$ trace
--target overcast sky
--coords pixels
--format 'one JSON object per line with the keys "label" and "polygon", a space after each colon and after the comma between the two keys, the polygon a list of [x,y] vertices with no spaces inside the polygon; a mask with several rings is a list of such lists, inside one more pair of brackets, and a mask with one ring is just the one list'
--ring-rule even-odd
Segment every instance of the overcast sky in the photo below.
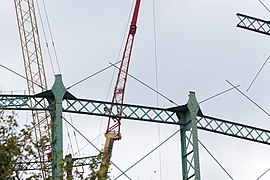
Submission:
{"label": "overcast sky", "polygon": [[[267,20],[270,14],[257,0],[228,0],[224,1],[202,0],[189,1],[175,0],[155,0],[158,80],[159,91],[177,103],[182,104],[187,103],[189,91],[195,91],[199,102],[231,87],[226,80],[235,84],[240,84],[240,90],[245,91],[263,63],[270,53],[268,36],[237,28],[238,19],[236,13],[241,13]],[[81,0],[80,1],[48,0],[46,4],[50,23],[56,47],[64,82],[67,87],[87,76],[107,66],[112,62],[119,60],[122,40],[126,38],[125,30],[130,21],[129,17],[134,0],[103,1]],[[219,135],[199,130],[199,138],[235,180],[254,180],[270,167],[270,146]],[[130,73],[149,85],[155,88],[155,68],[153,14],[153,1],[142,0],[139,14],[138,25],[130,67]],[[153,123],[147,123],[123,120],[122,129],[122,140],[115,143],[112,159],[123,171],[158,145],[158,125]],[[206,115],[263,128],[270,129],[270,118],[237,91],[232,91],[200,104],[202,111]],[[161,160],[157,150],[127,173],[130,178],[145,180],[153,179],[158,180],[181,179],[181,162],[180,135],[178,134],[161,147]],[[14,6],[12,1],[1,1],[0,12],[0,63],[14,70],[20,74],[24,74],[24,70]],[[110,69],[71,89],[70,92],[77,97],[82,98],[102,100],[111,100],[113,92],[109,87],[114,71]],[[128,79],[125,99],[125,103],[143,105],[157,106],[156,94],[132,79]],[[269,77],[270,66],[267,64],[256,81],[247,94],[265,110],[270,112],[269,90],[270,92]],[[74,125],[90,140],[94,138],[105,131],[107,119],[77,115],[72,115]],[[225,180],[230,179],[200,145],[200,154],[201,176],[203,180]],[[4,69],[0,69],[0,80],[1,90],[27,90],[25,80]],[[44,37],[40,27],[41,42],[43,47],[45,66],[49,88],[53,84],[54,76],[45,45]],[[179,127],[168,125],[160,125],[161,132],[160,136],[162,141],[176,131]],[[94,148],[89,145],[80,152],[85,156],[98,154]],[[160,96],[158,106],[165,108],[175,106]],[[101,149],[105,141],[103,135],[93,143]],[[64,151],[67,152],[69,142],[67,136],[67,131],[64,124],[65,147]],[[80,148],[88,143],[77,134]],[[113,166],[111,176],[116,176],[120,173]],[[270,179],[270,172],[260,179],[265,180]],[[74,140],[73,131],[69,126],[69,132]],[[55,61],[53,59],[55,71],[58,72]],[[75,141],[73,147],[76,152]],[[161,177],[160,174],[160,161],[161,163]],[[270,3],[265,2],[269,8]],[[21,122],[26,122],[24,117]],[[122,180],[128,179],[122,176]],[[43,13],[42,18],[46,20]],[[20,111],[19,115],[24,116]]]}

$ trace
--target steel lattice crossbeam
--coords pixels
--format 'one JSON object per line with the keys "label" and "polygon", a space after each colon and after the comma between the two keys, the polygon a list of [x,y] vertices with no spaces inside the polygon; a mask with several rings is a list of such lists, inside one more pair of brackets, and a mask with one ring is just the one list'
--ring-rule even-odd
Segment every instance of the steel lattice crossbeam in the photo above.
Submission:
{"label": "steel lattice crossbeam", "polygon": [[[38,161],[34,161],[36,162],[22,162],[16,163],[16,169],[18,169],[20,171],[26,171],[30,170],[33,171],[37,170],[41,170],[40,162]],[[73,167],[75,167],[91,165],[92,159],[97,157],[95,156],[88,156],[90,157],[73,158],[72,157],[73,163]],[[45,168],[50,169],[51,169],[51,162],[47,161],[46,164],[49,164],[49,166]]]}
{"label": "steel lattice crossbeam", "polygon": [[[28,171],[28,170],[32,171],[41,170],[41,166],[40,161],[37,161],[33,162],[22,162],[16,163],[16,169],[18,169],[20,171]],[[51,163],[48,161],[46,161],[46,164],[50,165],[49,166],[45,168],[50,169],[51,169]]]}
{"label": "steel lattice crossbeam", "polygon": [[88,156],[90,157],[75,158],[73,158],[73,167],[76,167],[89,165],[93,164],[93,159],[97,158],[95,157],[97,156]]}
{"label": "steel lattice crossbeam", "polygon": [[47,106],[46,108],[44,105],[44,101],[47,101],[47,99],[43,97],[39,97],[28,95],[0,95],[0,109],[11,110],[17,110],[15,109],[24,110],[40,110],[42,111],[49,110]]}
{"label": "steel lattice crossbeam", "polygon": [[237,15],[240,21],[237,25],[237,27],[238,27],[249,30],[260,33],[268,35],[270,35],[270,21],[267,21],[256,18],[249,16],[238,13],[235,15]]}
{"label": "steel lattice crossbeam", "polygon": [[[198,129],[204,130],[226,135],[248,140],[254,141],[260,143],[266,144],[270,144],[270,131],[229,121],[207,116],[201,115],[197,117],[198,121]],[[135,120],[151,122],[156,122],[169,124],[180,125],[180,123],[175,111],[172,111],[168,109],[151,107],[122,104],[122,113],[121,118]],[[67,112],[100,116],[113,117],[118,117],[118,115],[113,113],[116,111],[110,111],[110,109],[116,108],[117,104],[109,102],[91,100],[79,99],[74,100],[68,99],[64,99],[63,104],[63,111]],[[7,110],[51,110],[47,107],[44,107],[42,101],[47,99],[43,97],[30,96],[26,95],[0,95],[0,109]]]}
{"label": "steel lattice crossbeam", "polygon": [[197,127],[198,125],[198,129],[200,129],[213,132],[230,136],[248,140],[261,143],[270,145],[270,131],[254,127],[228,121],[215,118],[206,116],[201,116],[198,120]]}
{"label": "steel lattice crossbeam", "polygon": [[[126,119],[132,119],[137,120],[157,122],[171,124],[178,124],[179,121],[176,115],[176,113],[162,108],[158,108],[142,106],[131,105],[123,104],[119,104],[108,102],[90,100],[80,99],[72,100],[68,99],[64,99],[63,104],[64,104],[63,111],[66,112],[85,114],[87,114],[99,116],[114,117]],[[121,106],[121,114],[117,111],[115,111],[117,107],[118,107]]]}
{"label": "steel lattice crossbeam", "polygon": [[[81,114],[86,114],[98,116],[103,116],[126,119],[159,123],[173,124],[181,127],[181,134],[182,164],[183,179],[200,179],[199,155],[197,129],[199,129],[239,138],[265,144],[270,144],[270,131],[254,127],[232,122],[203,115],[196,100],[195,93],[190,92],[188,103],[185,105],[166,109],[162,108],[150,107],[115,103],[100,101],[82,99],[78,99],[70,94],[69,92],[66,92],[61,80],[58,78],[51,90],[35,96],[30,96],[0,95],[0,109],[25,110],[34,110],[51,111],[52,116],[56,117],[54,122],[61,123],[62,112],[76,113]],[[57,150],[62,150],[62,131],[60,134],[61,129],[56,129],[52,132],[56,132],[53,139],[58,142],[52,147],[56,150],[52,152],[60,152]],[[89,164],[91,163],[91,159],[76,159],[78,160],[70,159],[66,161],[71,170],[73,166],[77,166]],[[24,166],[20,164],[18,165],[24,170],[32,170],[41,169],[34,163],[29,163]],[[58,176],[63,176],[63,172],[60,170],[56,171],[56,168],[52,168],[53,179]],[[61,167],[55,163],[64,161],[62,156],[53,159],[52,167]],[[44,101],[48,101],[50,109],[48,107],[44,107]],[[115,111],[121,105],[121,111]],[[55,137],[61,137],[60,141]],[[66,176],[72,176],[71,172]]]}

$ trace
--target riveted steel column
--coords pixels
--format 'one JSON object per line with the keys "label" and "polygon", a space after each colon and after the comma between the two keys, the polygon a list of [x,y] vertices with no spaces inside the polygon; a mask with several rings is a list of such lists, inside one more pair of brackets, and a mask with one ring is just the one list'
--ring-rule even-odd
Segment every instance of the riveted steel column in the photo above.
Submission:
{"label": "riveted steel column", "polygon": [[188,179],[196,180],[200,180],[199,154],[198,143],[197,123],[197,119],[196,119],[198,111],[199,111],[199,106],[195,96],[195,92],[190,92],[189,97],[189,99],[187,105],[187,109],[185,112],[181,112],[179,115],[180,119],[181,137],[181,141],[182,161],[182,172],[183,180],[190,180]]}
{"label": "riveted steel column", "polygon": [[50,101],[50,106],[53,107],[54,111],[55,112],[51,112],[52,120],[52,179],[54,180],[63,179],[63,142],[62,121],[62,104],[63,98],[66,92],[66,89],[63,84],[62,80],[62,76],[59,74],[60,75],[55,75],[55,80],[54,84],[52,88],[52,92],[54,96],[54,97],[53,101]]}

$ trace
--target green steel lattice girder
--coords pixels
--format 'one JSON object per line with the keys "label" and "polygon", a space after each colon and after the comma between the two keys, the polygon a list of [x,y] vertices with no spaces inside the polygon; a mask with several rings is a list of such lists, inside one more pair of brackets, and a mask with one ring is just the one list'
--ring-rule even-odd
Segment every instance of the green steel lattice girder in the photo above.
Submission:
{"label": "green steel lattice girder", "polygon": [[267,35],[270,35],[270,22],[265,20],[263,20],[253,17],[245,15],[239,13],[235,14],[237,15],[240,21],[236,26],[244,29],[249,30],[260,33]]}
{"label": "green steel lattice girder", "polygon": [[[261,143],[270,145],[270,131],[268,130],[233,122],[199,114],[198,115],[198,121],[197,125],[199,129],[217,133],[235,137]],[[180,122],[176,114],[176,111],[185,111],[186,106],[180,106],[176,108],[167,109],[151,107],[123,104],[123,106],[121,118],[126,119],[137,120],[142,121],[164,123],[169,124],[180,125]],[[113,110],[110,113],[108,109],[116,108],[116,104],[109,102],[91,100],[79,99],[63,99],[63,111],[66,112],[110,117],[108,116],[117,116],[117,114],[113,114]],[[45,97],[41,97],[22,95],[0,95],[0,109],[7,110],[49,110],[48,106],[44,108],[41,102],[46,98]],[[29,103],[31,98],[33,100],[34,104]]]}
{"label": "green steel lattice girder", "polygon": [[40,97],[28,95],[0,95],[0,109],[9,110],[41,110],[39,111],[49,110],[48,107],[44,107],[44,100],[48,100],[44,97]]}
{"label": "green steel lattice girder", "polygon": [[268,130],[258,128],[250,126],[224,120],[202,115],[202,116],[198,117],[198,124],[197,122],[198,129],[204,130],[221,134],[239,138],[256,142],[270,145],[270,131]]}
{"label": "green steel lattice girder", "polygon": [[[21,171],[25,171],[30,170],[34,171],[35,170],[39,170],[41,169],[40,162],[38,161],[34,162],[25,162],[17,163],[16,166],[17,166],[16,169],[19,169]],[[72,157],[73,163],[73,167],[75,167],[91,165],[91,163],[94,157],[95,158],[97,157],[95,156],[88,156],[90,157],[73,158]],[[49,166],[48,169],[51,169],[51,166]]]}

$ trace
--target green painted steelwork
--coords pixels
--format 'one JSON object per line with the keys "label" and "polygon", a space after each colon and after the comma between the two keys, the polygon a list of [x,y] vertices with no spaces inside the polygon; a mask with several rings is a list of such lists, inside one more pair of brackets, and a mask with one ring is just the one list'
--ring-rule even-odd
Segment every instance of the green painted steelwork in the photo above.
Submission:
{"label": "green painted steelwork", "polygon": [[[21,171],[26,171],[31,170],[29,171],[41,170],[40,162],[38,161],[34,161],[32,162],[20,162],[16,163],[17,168],[15,169],[19,169]],[[96,158],[96,156],[88,156],[90,157],[73,158],[72,159],[73,163],[72,167],[77,167],[91,165],[91,164],[93,160],[93,158]],[[47,168],[47,169],[51,169],[51,166],[50,166],[48,167]]]}
{"label": "green painted steelwork", "polygon": [[270,131],[268,130],[258,128],[233,122],[212,117],[206,116],[200,115],[202,116],[198,116],[198,124],[197,122],[198,129],[205,130],[211,132],[213,132],[225,135],[239,138],[256,142],[270,145]]}
{"label": "green painted steelwork", "polygon": [[48,100],[44,97],[42,97],[27,95],[0,95],[0,109],[7,110],[35,110],[42,111],[49,110],[49,108],[44,106],[44,101]]}
{"label": "green painted steelwork", "polygon": [[64,112],[84,114],[99,116],[111,117],[127,119],[141,120],[145,121],[156,122],[171,124],[179,124],[179,121],[175,113],[175,112],[162,108],[149,107],[143,106],[130,105],[126,104],[121,104],[122,107],[120,116],[115,110],[119,104],[108,102],[80,99],[64,99],[64,105],[63,110]]}
{"label": "green painted steelwork", "polygon": [[193,179],[196,180],[200,180],[200,174],[199,153],[198,141],[197,122],[197,115],[200,109],[197,101],[194,92],[190,92],[188,102],[186,106],[178,107],[174,108],[174,110],[177,114],[178,117],[180,121],[181,146],[182,162],[182,174],[183,180]]}
{"label": "green painted steelwork", "polygon": [[[119,104],[108,102],[82,99],[78,99],[67,92],[62,82],[61,75],[57,75],[52,90],[34,96],[16,95],[0,95],[0,110],[28,110],[49,111],[51,114],[53,122],[52,127],[52,145],[53,153],[52,165],[53,179],[58,176],[63,177],[63,172],[62,167],[63,163],[62,112],[85,114],[98,116],[115,117],[119,117],[123,119],[178,125],[181,129],[181,139],[182,161],[183,180],[190,179],[200,180],[200,176],[199,153],[197,128],[199,129],[239,138],[256,142],[270,145],[270,131],[229,121],[203,115],[196,100],[194,91],[190,93],[188,102],[186,105],[169,108],[161,108],[123,104]],[[26,169],[38,169],[38,166],[34,163],[28,163]],[[122,110],[121,114],[114,114],[114,109],[118,106],[122,106]],[[46,99],[49,103],[49,107],[44,107],[42,102]],[[86,163],[87,159],[78,159],[82,164]],[[77,166],[76,161],[74,161],[72,166]]]}
{"label": "green painted steelwork", "polygon": [[270,22],[265,20],[263,20],[253,17],[245,15],[239,13],[235,14],[237,15],[240,21],[237,25],[237,27],[252,31],[260,33],[267,35],[270,35]]}
{"label": "green painted steelwork", "polygon": [[55,98],[49,98],[49,106],[54,110],[50,112],[52,119],[52,179],[63,179],[63,137],[62,116],[62,103],[64,96],[66,93],[66,89],[64,85],[63,84],[61,75],[56,75],[55,78],[55,82],[52,88],[51,92],[53,93],[54,97]]}

